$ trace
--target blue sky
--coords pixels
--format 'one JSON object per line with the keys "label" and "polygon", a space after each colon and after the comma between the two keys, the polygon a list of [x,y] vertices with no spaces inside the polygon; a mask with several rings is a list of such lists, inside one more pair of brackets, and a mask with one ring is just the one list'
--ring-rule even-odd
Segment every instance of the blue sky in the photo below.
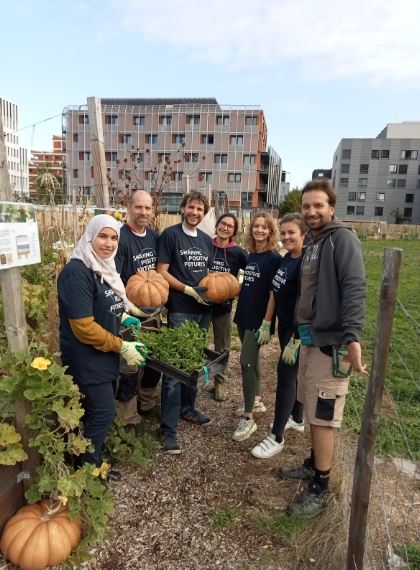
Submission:
{"label": "blue sky", "polygon": [[[216,97],[219,103],[229,105],[260,105],[265,113],[268,129],[268,141],[282,157],[284,169],[290,173],[292,186],[305,184],[314,168],[328,168],[340,139],[347,137],[375,137],[388,121],[420,120],[420,3],[416,0],[322,0],[318,3],[311,0],[223,0],[182,2],[178,0],[92,0],[65,2],[61,0],[2,0],[2,76],[0,80],[0,96],[15,102],[20,106],[20,127],[25,127],[61,113],[66,105],[86,103],[86,97]],[[21,144],[34,149],[49,150],[51,136],[62,131],[59,117],[20,132]]]}

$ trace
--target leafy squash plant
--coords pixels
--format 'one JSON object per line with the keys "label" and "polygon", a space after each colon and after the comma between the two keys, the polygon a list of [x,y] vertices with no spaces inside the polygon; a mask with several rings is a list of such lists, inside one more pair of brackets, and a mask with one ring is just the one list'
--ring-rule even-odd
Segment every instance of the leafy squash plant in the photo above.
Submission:
{"label": "leafy squash plant", "polygon": [[71,518],[81,517],[84,527],[84,536],[72,558],[73,564],[78,564],[88,557],[88,548],[103,537],[106,531],[108,518],[113,509],[113,497],[103,481],[106,477],[107,467],[104,463],[101,469],[88,465],[76,470],[71,464],[70,457],[84,452],[90,447],[90,441],[77,431],[83,414],[80,391],[63,367],[55,363],[52,357],[47,356],[45,345],[32,343],[27,353],[0,352],[1,362],[0,377],[0,464],[12,465],[27,458],[21,442],[21,438],[13,424],[14,401],[25,399],[31,403],[31,411],[26,415],[25,423],[34,433],[27,444],[37,449],[42,457],[43,462],[37,469],[37,479],[24,495],[30,504],[45,499],[49,499],[68,506]]}

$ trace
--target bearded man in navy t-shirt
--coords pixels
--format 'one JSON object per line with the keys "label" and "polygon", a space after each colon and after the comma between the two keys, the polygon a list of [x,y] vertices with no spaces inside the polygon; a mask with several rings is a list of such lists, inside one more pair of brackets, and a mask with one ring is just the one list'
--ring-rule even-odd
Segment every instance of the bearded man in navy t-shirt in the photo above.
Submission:
{"label": "bearded man in navy t-shirt", "polygon": [[[211,238],[197,227],[209,209],[208,199],[198,191],[184,196],[181,208],[183,222],[168,228],[162,233],[159,243],[157,271],[163,275],[170,285],[170,291],[167,305],[168,311],[168,324],[170,328],[177,328],[187,321],[195,321],[203,328],[208,329],[211,319],[211,313],[209,305],[198,285],[202,278],[206,276],[211,262],[212,243]],[[180,454],[181,450],[176,437],[176,429],[180,418],[200,426],[210,425],[211,421],[209,417],[196,410],[195,405],[197,389],[183,384],[173,377],[164,376],[162,382],[162,396],[160,438],[165,452],[171,454]]]}

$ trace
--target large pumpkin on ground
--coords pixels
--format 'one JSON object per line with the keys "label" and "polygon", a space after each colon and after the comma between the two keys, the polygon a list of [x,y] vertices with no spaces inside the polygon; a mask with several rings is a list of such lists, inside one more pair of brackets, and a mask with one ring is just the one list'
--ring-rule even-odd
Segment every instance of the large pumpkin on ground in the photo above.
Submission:
{"label": "large pumpkin on ground", "polygon": [[129,278],[126,288],[126,293],[127,297],[132,303],[138,307],[157,307],[166,303],[168,299],[169,291],[169,285],[163,276],[154,270],[148,270],[150,271],[138,272]]}
{"label": "large pumpkin on ground", "polygon": [[221,303],[233,298],[239,294],[240,288],[238,280],[229,272],[218,272],[214,273],[210,273],[200,281],[199,286],[202,287],[208,287],[204,294],[207,298],[216,303]]}
{"label": "large pumpkin on ground", "polygon": [[35,504],[24,506],[7,522],[1,538],[0,548],[3,555],[14,564],[18,566],[23,570],[41,570],[49,566],[56,566],[68,558],[80,541],[81,529],[81,519],[70,519],[68,509],[60,504],[49,501],[43,501]]}

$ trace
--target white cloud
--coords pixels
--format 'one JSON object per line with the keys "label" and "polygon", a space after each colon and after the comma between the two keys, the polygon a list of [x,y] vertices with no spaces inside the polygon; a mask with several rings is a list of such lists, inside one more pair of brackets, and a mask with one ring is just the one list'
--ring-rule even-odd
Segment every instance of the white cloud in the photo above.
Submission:
{"label": "white cloud", "polygon": [[188,2],[177,0],[124,0],[110,0],[118,13],[124,31],[141,34],[148,42],[171,49],[191,61],[221,66],[230,69],[240,69],[294,65],[301,75],[309,79],[325,79],[362,77],[371,82],[379,83],[391,81],[409,83],[420,81],[420,3],[416,0],[324,0],[317,2],[313,0],[264,0],[260,3],[250,0],[199,0]]}

